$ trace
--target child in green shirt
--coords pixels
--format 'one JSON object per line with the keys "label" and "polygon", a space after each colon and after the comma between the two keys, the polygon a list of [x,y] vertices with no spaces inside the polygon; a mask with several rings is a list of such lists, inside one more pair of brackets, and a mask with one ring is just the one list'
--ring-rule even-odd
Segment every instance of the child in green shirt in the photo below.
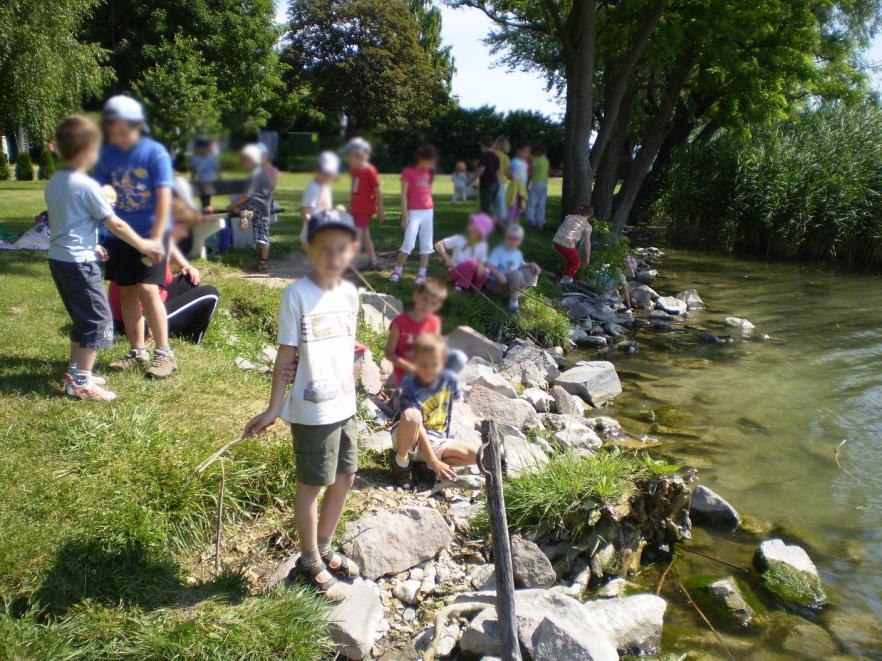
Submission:
{"label": "child in green shirt", "polygon": [[533,158],[525,215],[528,226],[541,229],[545,225],[546,215],[546,206],[550,165],[543,146],[533,146],[532,151]]}

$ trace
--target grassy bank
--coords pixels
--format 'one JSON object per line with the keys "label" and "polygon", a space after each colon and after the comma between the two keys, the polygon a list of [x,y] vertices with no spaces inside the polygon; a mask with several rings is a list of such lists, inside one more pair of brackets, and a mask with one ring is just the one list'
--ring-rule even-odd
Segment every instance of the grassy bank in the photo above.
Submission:
{"label": "grassy bank", "polygon": [[[257,596],[251,567],[290,546],[291,516],[286,508],[293,491],[292,453],[287,432],[278,424],[267,437],[238,445],[226,465],[224,574],[214,577],[212,543],[220,465],[197,477],[192,469],[222,443],[236,436],[247,418],[264,406],[269,384],[265,376],[239,370],[232,360],[239,355],[252,358],[273,341],[279,291],[241,277],[241,266],[254,260],[251,251],[237,251],[199,265],[206,280],[221,290],[221,307],[201,347],[176,344],[182,371],[166,383],[152,383],[135,374],[114,376],[111,383],[121,397],[111,405],[80,404],[60,396],[59,379],[66,361],[68,320],[50,278],[43,254],[0,252],[0,582],[0,656],[25,658],[72,657],[203,658],[318,658],[327,647],[321,602],[300,592]],[[511,321],[477,296],[458,295],[450,299],[444,312],[448,329],[462,322],[489,331],[546,333],[550,342],[565,328],[557,314],[538,302],[525,303],[524,328],[502,328]],[[0,223],[13,232],[23,232],[44,207],[40,182],[1,182]],[[308,176],[283,174],[279,199],[287,210],[273,230],[273,259],[296,259],[297,203]],[[449,204],[449,181],[438,181],[437,236],[452,234],[464,228],[468,209]],[[389,219],[376,233],[381,250],[395,250],[400,239],[396,176],[385,176]],[[528,237],[525,253],[548,268],[557,266],[548,231]],[[408,299],[416,266],[399,285],[391,287],[381,273],[369,276],[377,289]],[[346,179],[337,186],[338,201],[346,200]],[[556,213],[559,188],[554,186],[550,217]],[[123,347],[100,356],[98,369]],[[439,260],[433,260],[432,273],[443,276]],[[542,289],[553,294],[553,285],[546,281]]]}

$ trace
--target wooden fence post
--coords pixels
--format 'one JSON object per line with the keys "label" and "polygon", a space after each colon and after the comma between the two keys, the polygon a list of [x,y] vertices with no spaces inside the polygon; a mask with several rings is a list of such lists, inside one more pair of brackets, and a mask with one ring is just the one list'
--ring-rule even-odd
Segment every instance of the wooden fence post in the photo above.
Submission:
{"label": "wooden fence post", "polygon": [[487,484],[488,511],[491,524],[496,583],[496,608],[502,647],[502,661],[522,661],[517,631],[514,581],[510,540],[508,531],[503,490],[502,469],[502,449],[495,422],[491,420],[483,420],[481,428],[482,442],[481,465]]}

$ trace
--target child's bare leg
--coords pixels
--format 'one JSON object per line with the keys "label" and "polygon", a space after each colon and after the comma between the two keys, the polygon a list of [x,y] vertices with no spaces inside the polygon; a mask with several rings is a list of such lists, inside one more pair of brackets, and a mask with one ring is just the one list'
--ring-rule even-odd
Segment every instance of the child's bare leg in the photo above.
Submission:
{"label": "child's bare leg", "polygon": [[295,505],[296,527],[304,565],[311,565],[320,560],[317,538],[318,514],[317,502],[321,487],[312,486],[298,483],[295,498]]}
{"label": "child's bare leg", "polygon": [[420,254],[419,266],[420,270],[424,272],[426,271],[428,266],[430,255],[428,254]]}
{"label": "child's bare leg", "polygon": [[258,245],[258,251],[260,259],[264,261],[268,260],[269,256],[270,244],[268,243],[262,243]]}
{"label": "child's bare leg", "polygon": [[[150,330],[157,348],[169,347],[167,311],[159,293],[158,285],[148,284],[141,284],[135,286]],[[128,322],[125,326],[128,330]]]}
{"label": "child's bare leg", "polygon": [[408,465],[409,459],[409,452],[417,443],[419,434],[423,432],[422,423],[422,415],[415,409],[407,409],[402,413],[400,421],[396,429],[394,441],[396,453],[396,460],[399,465],[403,467]]}
{"label": "child's bare leg", "polygon": [[337,526],[345,504],[347,496],[354,482],[355,474],[337,474],[335,482],[327,487],[321,504],[317,527],[317,548],[325,547],[329,545]]}
{"label": "child's bare leg", "polygon": [[367,253],[370,264],[374,264],[377,262],[377,258],[374,245],[368,227],[361,232],[362,245]]}
{"label": "child's bare leg", "polygon": [[144,349],[146,344],[141,301],[137,286],[120,286],[120,301],[123,320],[126,334],[132,349]]}
{"label": "child's bare leg", "polygon": [[91,371],[97,356],[97,349],[93,348],[84,347],[73,341],[71,345],[70,359],[69,364],[76,365],[78,370],[83,371]]}
{"label": "child's bare leg", "polygon": [[399,251],[398,256],[396,260],[396,269],[401,270],[404,264],[408,258],[409,254],[404,252]]}
{"label": "child's bare leg", "polygon": [[440,458],[446,463],[453,466],[464,466],[476,464],[476,448],[469,444],[458,441],[451,441],[445,448]]}

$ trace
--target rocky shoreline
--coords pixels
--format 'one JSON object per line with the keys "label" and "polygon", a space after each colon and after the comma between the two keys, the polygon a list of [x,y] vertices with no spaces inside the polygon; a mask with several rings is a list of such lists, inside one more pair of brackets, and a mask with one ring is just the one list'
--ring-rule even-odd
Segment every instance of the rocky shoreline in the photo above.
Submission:
{"label": "rocky shoreline", "polygon": [[[344,548],[362,567],[365,575],[350,586],[350,597],[331,612],[331,634],[341,656],[352,659],[494,658],[499,654],[491,544],[475,522],[484,502],[482,477],[468,469],[457,478],[421,492],[405,492],[376,477],[359,476],[356,489],[367,496],[363,514],[345,527]],[[620,655],[653,653],[661,650],[666,600],[628,580],[649,562],[668,563],[675,557],[675,545],[689,543],[693,523],[730,532],[741,526],[741,516],[730,503],[700,482],[694,470],[683,469],[650,477],[624,502],[603,504],[589,526],[591,544],[577,545],[571,540],[550,540],[534,531],[513,531],[518,636],[527,659],[617,659]],[[547,349],[521,339],[504,346],[465,326],[450,334],[449,345],[470,357],[461,377],[466,399],[454,405],[453,434],[463,440],[479,443],[481,420],[494,419],[504,439],[507,475],[513,477],[542,471],[556,456],[593,457],[606,452],[629,452],[658,444],[652,437],[634,438],[601,409],[623,391],[615,366],[605,359],[567,363],[563,347]],[[652,248],[641,251],[637,279],[629,284],[636,311],[626,310],[617,296],[601,296],[580,288],[567,292],[559,303],[572,319],[572,345],[597,351],[600,358],[640,349],[630,333],[638,328],[670,333],[705,306],[694,288],[667,297],[650,288],[662,252]],[[809,616],[825,605],[827,599],[816,568],[804,549],[776,538],[761,540],[756,549],[755,569],[764,587],[785,610]],[[740,627],[750,627],[757,616],[755,601],[740,578],[721,570],[719,577],[692,583],[692,595],[704,608],[722,612]],[[367,396],[362,403],[365,445],[372,452],[383,453],[391,448],[387,409],[377,396],[389,365],[375,363],[368,352],[357,362],[356,377]],[[382,329],[401,304],[390,297],[371,293],[363,297],[364,320]],[[267,583],[269,588],[284,583],[297,555],[280,563]],[[751,322],[733,317],[723,323],[749,337],[754,329]],[[713,334],[708,342],[727,343],[730,336]]]}

